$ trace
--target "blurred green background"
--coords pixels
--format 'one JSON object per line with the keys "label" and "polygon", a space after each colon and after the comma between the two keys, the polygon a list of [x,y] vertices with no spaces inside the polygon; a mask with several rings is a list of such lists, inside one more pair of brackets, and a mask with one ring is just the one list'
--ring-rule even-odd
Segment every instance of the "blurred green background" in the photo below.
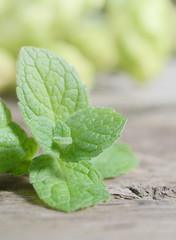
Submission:
{"label": "blurred green background", "polygon": [[16,66],[16,62],[20,48],[25,45],[29,45],[46,48],[62,56],[76,68],[82,79],[87,85],[89,89],[93,88],[97,73],[124,72],[129,75],[133,81],[144,82],[155,78],[161,71],[169,56],[173,55],[176,51],[176,33],[175,28],[176,12],[175,1],[167,0],[64,0],[0,0],[0,93],[10,91],[14,91],[15,86]]}

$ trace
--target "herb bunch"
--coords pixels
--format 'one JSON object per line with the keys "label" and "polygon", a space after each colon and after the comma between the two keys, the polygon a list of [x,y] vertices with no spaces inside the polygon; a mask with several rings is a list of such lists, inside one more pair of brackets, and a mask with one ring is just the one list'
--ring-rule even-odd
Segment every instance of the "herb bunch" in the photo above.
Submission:
{"label": "herb bunch", "polygon": [[[120,136],[126,122],[126,118],[117,113],[112,109],[102,108],[104,107],[93,108],[90,104],[86,87],[81,80],[75,69],[68,64],[62,57],[54,54],[47,50],[33,47],[23,47],[20,52],[18,63],[17,86],[17,93],[19,101],[19,106],[23,115],[23,119],[29,128],[33,138],[29,137],[21,127],[12,121],[10,111],[2,100],[0,100],[0,173],[9,173],[16,176],[29,173],[30,183],[32,183],[39,197],[51,207],[67,212],[73,211],[87,207],[109,199],[110,195],[107,191],[101,177],[108,178],[113,177],[126,172],[136,165],[138,161],[127,146],[123,144],[115,142]],[[35,156],[38,152],[39,146],[42,147],[43,153],[36,157]]]}

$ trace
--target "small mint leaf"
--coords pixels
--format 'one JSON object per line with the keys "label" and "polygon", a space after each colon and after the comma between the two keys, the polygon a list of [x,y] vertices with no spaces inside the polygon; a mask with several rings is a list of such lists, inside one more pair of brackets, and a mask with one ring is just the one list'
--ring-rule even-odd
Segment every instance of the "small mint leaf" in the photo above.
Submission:
{"label": "small mint leaf", "polygon": [[67,162],[63,162],[48,155],[41,155],[35,158],[32,163],[29,171],[30,173],[30,182],[32,183],[40,198],[50,206],[57,209],[62,211],[69,212],[73,211],[97,204],[97,203],[108,200],[110,195],[106,190],[105,186],[98,172],[94,168],[90,162],[84,161],[77,163]]}
{"label": "small mint leaf", "polygon": [[73,143],[69,145],[61,151],[61,159],[68,161],[72,161],[89,160],[93,157],[98,155],[106,148],[110,147],[114,141],[116,141],[120,136],[120,134],[124,127],[126,120],[124,117],[117,113],[112,109],[100,108],[102,107],[96,108],[92,108],[90,107],[85,109],[78,111],[71,116],[67,119],[66,124],[71,130],[71,135]]}
{"label": "small mint leaf", "polygon": [[111,147],[107,149],[101,154],[95,158],[91,161],[96,169],[99,171],[103,178],[112,178],[125,173],[129,172],[132,168],[136,167],[139,162],[139,161],[132,152],[130,148],[126,144],[120,143],[114,143]]}
{"label": "small mint leaf", "polygon": [[63,122],[59,120],[58,119],[58,123],[57,121],[54,131],[54,134],[53,139],[56,144],[57,142],[57,144],[62,146],[63,145],[67,145],[72,143],[71,132],[69,127],[67,127],[67,125]]}

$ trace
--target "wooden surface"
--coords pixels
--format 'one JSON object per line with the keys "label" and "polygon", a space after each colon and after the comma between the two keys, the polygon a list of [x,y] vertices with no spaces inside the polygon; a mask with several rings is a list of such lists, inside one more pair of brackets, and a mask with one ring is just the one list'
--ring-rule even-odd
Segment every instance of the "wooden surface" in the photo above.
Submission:
{"label": "wooden surface", "polygon": [[[94,90],[91,95],[94,106],[106,106],[114,108],[128,118],[128,122],[121,141],[129,144],[140,159],[140,165],[129,174],[110,180],[105,181],[108,189],[112,196],[111,200],[91,208],[68,214],[61,212],[52,210],[40,201],[32,187],[29,183],[27,176],[21,177],[15,177],[8,175],[0,175],[0,239],[4,240],[29,239],[47,239],[97,240],[116,239],[155,240],[176,239],[176,110],[176,96],[172,91],[176,91],[176,65],[173,61],[162,75],[161,79],[152,85],[152,83],[145,89],[140,86],[136,87],[131,82],[128,86],[128,80],[122,76],[112,76],[100,77]],[[5,97],[9,106],[12,110],[14,119],[23,126],[24,126],[14,98]],[[170,73],[172,78],[167,79]]]}

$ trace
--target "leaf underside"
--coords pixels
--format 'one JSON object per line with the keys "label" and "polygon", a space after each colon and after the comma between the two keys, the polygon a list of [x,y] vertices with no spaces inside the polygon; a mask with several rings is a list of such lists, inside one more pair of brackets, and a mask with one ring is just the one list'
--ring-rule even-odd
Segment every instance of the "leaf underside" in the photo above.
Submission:
{"label": "leaf underside", "polygon": [[111,178],[116,177],[119,175],[124,174],[130,171],[130,170],[138,165],[139,161],[132,152],[130,148],[125,144],[117,142],[116,142],[109,148],[104,152],[95,158],[91,161],[96,169],[99,171],[103,178]]}

